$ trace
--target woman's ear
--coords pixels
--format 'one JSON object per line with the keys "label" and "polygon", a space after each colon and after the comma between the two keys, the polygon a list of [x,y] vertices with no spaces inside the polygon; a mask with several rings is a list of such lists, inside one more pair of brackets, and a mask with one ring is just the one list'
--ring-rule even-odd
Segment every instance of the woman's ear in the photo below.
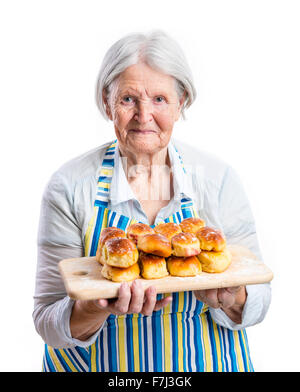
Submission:
{"label": "woman's ear", "polygon": [[178,120],[181,114],[184,103],[186,99],[186,91],[184,91],[179,101],[178,110],[177,116],[176,117],[176,121]]}
{"label": "woman's ear", "polygon": [[105,106],[105,110],[107,115],[110,120],[112,120],[112,115],[109,103],[108,102],[108,98],[107,93],[105,89],[103,89],[102,94],[102,98]]}

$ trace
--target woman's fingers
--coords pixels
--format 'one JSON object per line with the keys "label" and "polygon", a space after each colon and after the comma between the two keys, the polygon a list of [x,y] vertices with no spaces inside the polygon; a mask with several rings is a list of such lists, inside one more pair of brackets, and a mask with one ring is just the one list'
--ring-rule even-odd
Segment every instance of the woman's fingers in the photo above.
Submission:
{"label": "woman's fingers", "polygon": [[206,304],[210,307],[215,308],[219,308],[220,306],[220,304],[218,298],[218,289],[208,289],[204,290],[201,290],[195,291],[196,298]]}
{"label": "woman's fingers", "polygon": [[144,298],[144,302],[143,306],[142,311],[141,313],[147,316],[151,315],[154,309],[156,302],[156,288],[153,286],[151,286],[145,290]]}
{"label": "woman's fingers", "polygon": [[131,288],[131,299],[129,304],[128,311],[130,313],[140,313],[143,307],[144,299],[144,290],[142,284],[137,280],[136,280],[132,283]]}
{"label": "woman's fingers", "polygon": [[122,314],[141,313],[147,316],[151,315],[153,312],[161,309],[167,305],[173,300],[171,295],[162,299],[157,301],[157,294],[155,286],[148,287],[145,291],[141,283],[137,279],[129,286],[126,282],[121,284],[119,289],[119,293],[118,298],[113,300],[101,299],[97,300],[97,306],[102,309],[114,314]]}

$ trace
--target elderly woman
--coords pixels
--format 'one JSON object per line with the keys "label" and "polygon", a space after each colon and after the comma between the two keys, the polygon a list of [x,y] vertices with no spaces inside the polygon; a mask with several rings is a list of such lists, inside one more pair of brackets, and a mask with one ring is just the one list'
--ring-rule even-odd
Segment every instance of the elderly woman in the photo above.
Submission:
{"label": "elderly woman", "polygon": [[105,55],[97,84],[97,103],[102,114],[113,123],[116,139],[80,156],[61,167],[51,178],[43,196],[38,241],[38,259],[33,317],[36,329],[46,343],[42,369],[48,372],[75,371],[253,371],[245,328],[261,322],[264,318],[270,303],[270,285],[266,284],[232,288],[181,292],[170,295],[157,295],[154,285],[144,291],[138,279],[131,285],[122,282],[117,299],[102,299],[87,301],[73,300],[68,297],[58,270],[60,259],[95,255],[101,229],[114,225],[124,230],[133,222],[141,222],[154,226],[162,222],[179,222],[185,218],[197,216],[204,219],[207,225],[222,229],[229,243],[244,245],[261,257],[250,207],[238,177],[230,166],[210,155],[173,139],[172,134],[175,123],[194,101],[196,94],[190,70],[184,55],[177,43],[163,32],[157,31],[148,35],[131,34],[116,42]]}

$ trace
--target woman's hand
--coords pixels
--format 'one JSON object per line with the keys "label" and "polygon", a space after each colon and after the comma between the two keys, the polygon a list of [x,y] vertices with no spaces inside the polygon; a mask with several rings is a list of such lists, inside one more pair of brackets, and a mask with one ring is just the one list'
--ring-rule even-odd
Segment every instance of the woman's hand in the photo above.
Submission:
{"label": "woman's hand", "polygon": [[194,291],[196,298],[211,307],[216,309],[221,308],[227,315],[231,320],[238,324],[242,323],[242,313],[245,302],[246,302],[247,294],[246,288],[243,286],[237,286],[239,287],[234,287],[218,289],[208,289],[204,290]]}
{"label": "woman's hand", "polygon": [[151,286],[144,291],[142,284],[137,280],[135,280],[130,287],[127,283],[123,283],[120,287],[119,292],[119,297],[115,300],[111,300],[101,299],[97,301],[97,305],[99,308],[109,312],[109,313],[119,315],[123,314],[140,313],[147,316],[151,315],[153,311],[159,310],[171,302],[172,298],[173,297],[169,296],[158,301],[156,301],[156,288],[153,286]]}
{"label": "woman's hand", "polygon": [[156,289],[153,285],[144,290],[141,283],[137,280],[135,280],[130,287],[126,282],[120,285],[118,299],[101,299],[85,301],[81,300],[77,300],[73,307],[70,322],[70,328],[72,337],[83,341],[86,340],[98,330],[110,314],[120,315],[124,314],[139,313],[148,316],[154,311],[160,310],[171,302],[173,296],[169,296],[158,301],[156,299]]}

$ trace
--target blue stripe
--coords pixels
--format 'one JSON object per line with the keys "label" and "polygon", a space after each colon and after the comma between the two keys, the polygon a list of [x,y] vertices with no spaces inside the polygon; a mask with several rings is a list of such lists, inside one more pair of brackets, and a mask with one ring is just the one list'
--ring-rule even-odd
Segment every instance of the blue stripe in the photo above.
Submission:
{"label": "blue stripe", "polygon": [[100,176],[98,179],[98,184],[99,182],[106,183],[111,183],[112,177],[104,176]]}
{"label": "blue stripe", "polygon": [[120,217],[118,221],[117,227],[120,228],[125,231],[128,223],[129,222],[129,218],[123,215],[120,215]]}
{"label": "blue stripe", "polygon": [[114,159],[103,159],[102,164],[102,166],[109,167],[114,167]]}
{"label": "blue stripe", "polygon": [[97,196],[101,196],[106,197],[108,196],[109,192],[97,192]]}
{"label": "blue stripe", "polygon": [[171,318],[172,334],[172,355],[173,369],[171,369],[175,372],[178,372],[178,336],[177,319],[178,305],[178,301],[179,293],[175,292],[177,293],[173,293],[172,308]]}
{"label": "blue stripe", "polygon": [[50,372],[55,372],[57,371],[55,367],[52,362],[52,360],[49,354],[48,349],[48,347],[45,343],[45,355],[47,364]]}
{"label": "blue stripe", "polygon": [[192,372],[191,361],[191,347],[190,342],[191,344],[190,335],[190,314],[192,303],[192,295],[193,295],[192,291],[187,292],[189,300],[188,303],[188,308],[186,313],[187,327],[187,343],[188,341],[187,348],[187,355],[188,371]]}
{"label": "blue stripe", "polygon": [[186,208],[182,208],[182,214],[184,219],[192,217],[192,215],[190,209]]}
{"label": "blue stripe", "polygon": [[147,320],[149,316],[144,316],[143,319],[143,325],[144,343],[144,351],[145,367],[144,371],[147,372],[149,371],[149,367],[148,352],[148,343],[147,326]]}
{"label": "blue stripe", "polygon": [[[187,371],[186,356],[186,339],[185,341],[186,333],[186,324],[184,318],[186,309],[187,299],[188,292],[184,292],[184,302],[182,313],[181,312],[182,317],[181,321],[182,325],[182,336],[183,354],[183,371],[185,372]],[[187,343],[188,344],[189,344],[188,340]]]}
{"label": "blue stripe", "polygon": [[139,358],[140,372],[143,372],[143,352],[142,335],[141,331],[142,327],[142,321],[141,323],[142,315],[140,314],[138,314],[137,322],[138,326],[138,330],[139,348]]}
{"label": "blue stripe", "polygon": [[194,329],[194,339],[195,355],[195,359],[196,371],[200,372],[204,371],[203,353],[201,335],[202,335],[200,325],[199,315],[195,315],[192,317]]}
{"label": "blue stripe", "polygon": [[69,366],[65,361],[60,353],[58,349],[53,349],[58,358],[59,361],[62,366],[65,370],[67,372],[72,372],[71,368]]}
{"label": "blue stripe", "polygon": [[152,333],[153,355],[153,371],[155,372],[159,372],[163,371],[162,366],[162,354],[161,356],[162,350],[161,325],[161,319],[160,314],[156,314],[161,312],[159,311],[157,312],[153,312],[151,321],[152,323]]}
{"label": "blue stripe", "polygon": [[107,226],[112,227],[113,225],[113,224],[116,214],[116,212],[113,212],[111,215],[110,219],[109,220],[109,225]]}
{"label": "blue stripe", "polygon": [[108,324],[107,330],[108,338],[109,356],[109,370],[110,372],[114,372],[118,371],[117,366],[117,360],[116,362],[117,354],[116,344],[117,338],[115,320],[116,322],[116,316],[114,315],[110,315],[107,320]]}
{"label": "blue stripe", "polygon": [[75,349],[81,358],[82,358],[86,365],[88,365],[90,361],[89,353],[88,353],[87,349],[76,346]]}
{"label": "blue stripe", "polygon": [[229,344],[230,359],[231,359],[232,370],[233,372],[237,372],[238,371],[236,361],[236,357],[234,349],[234,342],[233,333],[231,330],[227,329]]}
{"label": "blue stripe", "polygon": [[116,149],[114,149],[110,151],[110,149],[108,149],[105,154],[105,156],[114,155],[115,151],[114,150]]}
{"label": "blue stripe", "polygon": [[97,336],[95,347],[96,345],[96,357],[97,359],[99,358],[98,356],[100,352],[100,364],[98,360],[97,361],[96,359],[97,365],[97,370],[101,372],[105,372],[104,358],[103,341],[103,330],[101,330],[101,331],[98,337]]}
{"label": "blue stripe", "polygon": [[[69,351],[68,352],[75,362],[77,366],[76,365],[77,369],[78,370],[84,372],[86,371],[85,368],[84,369],[81,363],[80,363],[74,354],[71,349],[65,349],[65,351]],[[75,348],[76,350],[76,347]]]}
{"label": "blue stripe", "polygon": [[133,372],[134,370],[134,363],[133,350],[132,331],[133,330],[132,325],[132,314],[128,314],[125,318],[126,324],[126,332],[127,352],[127,361],[128,367],[127,371],[129,372]]}
{"label": "blue stripe", "polygon": [[106,208],[108,206],[108,202],[106,201],[95,200],[94,206],[101,208]]}
{"label": "blue stripe", "polygon": [[95,226],[93,236],[90,253],[90,256],[95,256],[96,254],[100,232],[100,231],[102,224],[103,216],[104,212],[104,208],[99,207],[97,217]]}
{"label": "blue stripe", "polygon": [[210,344],[212,352],[213,368],[213,372],[217,372],[219,370],[218,367],[217,356],[216,343],[214,335],[213,325],[213,321],[211,317],[210,312],[206,312],[207,317],[209,334]]}

